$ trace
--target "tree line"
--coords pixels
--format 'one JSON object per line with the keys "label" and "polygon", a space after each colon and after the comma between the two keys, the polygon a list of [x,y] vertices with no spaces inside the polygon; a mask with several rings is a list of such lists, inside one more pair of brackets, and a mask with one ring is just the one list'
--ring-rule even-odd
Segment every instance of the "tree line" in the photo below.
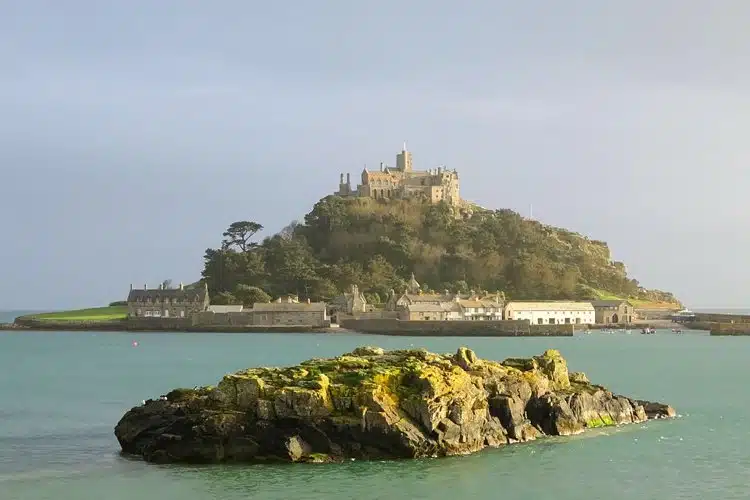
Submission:
{"label": "tree line", "polygon": [[475,208],[469,216],[444,203],[433,204],[411,200],[375,200],[364,198],[347,199],[330,196],[318,201],[302,222],[292,223],[277,234],[258,241],[257,234],[264,228],[259,222],[248,220],[233,222],[223,233],[219,246],[205,250],[202,278],[208,284],[214,303],[253,303],[290,293],[305,298],[328,301],[356,283],[373,304],[385,302],[390,290],[403,291],[413,271],[425,290],[464,292],[471,290],[502,291],[512,299],[580,299],[597,298],[600,291],[626,297],[643,293],[637,281],[627,276],[624,264],[610,261],[610,253],[605,243],[589,239],[572,232],[525,219],[511,210],[487,210]]}

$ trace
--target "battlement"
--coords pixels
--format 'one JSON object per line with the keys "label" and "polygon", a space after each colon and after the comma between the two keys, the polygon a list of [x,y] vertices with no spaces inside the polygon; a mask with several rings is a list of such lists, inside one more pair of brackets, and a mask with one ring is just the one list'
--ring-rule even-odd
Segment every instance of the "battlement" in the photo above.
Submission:
{"label": "battlement", "polygon": [[406,148],[406,143],[396,158],[396,168],[391,168],[381,162],[379,170],[368,170],[366,166],[361,173],[361,182],[356,188],[352,187],[350,174],[346,173],[346,183],[344,179],[344,173],[340,174],[339,190],[334,194],[345,197],[368,197],[378,199],[422,198],[432,203],[439,203],[444,201],[452,205],[459,205],[461,201],[459,190],[459,176],[456,170],[449,170],[443,166],[423,171],[413,170],[412,163],[412,154]]}

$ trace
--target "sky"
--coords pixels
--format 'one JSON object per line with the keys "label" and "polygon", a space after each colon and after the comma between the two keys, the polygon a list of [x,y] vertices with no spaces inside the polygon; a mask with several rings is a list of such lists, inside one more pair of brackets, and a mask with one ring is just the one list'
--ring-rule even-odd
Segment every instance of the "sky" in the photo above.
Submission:
{"label": "sky", "polygon": [[405,139],[419,170],[442,165],[459,170],[462,197],[489,208],[510,208],[543,221],[607,241],[613,253],[644,286],[672,291],[690,307],[744,307],[750,300],[740,283],[750,281],[750,268],[744,261],[750,238],[742,223],[750,208],[748,156],[750,123],[750,35],[747,30],[750,1],[574,0],[378,1],[263,2],[252,0],[133,0],[114,2],[24,0],[0,5],[0,309],[54,309],[93,306],[124,299],[131,284],[197,281],[205,248],[218,246],[223,231],[233,220],[256,220],[271,234],[307,213],[318,199],[336,190],[341,171],[357,178],[364,165],[392,164]]}

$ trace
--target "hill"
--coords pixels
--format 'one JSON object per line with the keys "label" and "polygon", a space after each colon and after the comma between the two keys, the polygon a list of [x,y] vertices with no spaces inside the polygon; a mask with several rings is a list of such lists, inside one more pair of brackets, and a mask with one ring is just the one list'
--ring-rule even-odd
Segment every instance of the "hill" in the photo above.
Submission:
{"label": "hill", "polygon": [[279,233],[259,243],[251,241],[263,225],[250,221],[234,222],[224,233],[220,247],[206,250],[202,275],[212,291],[214,303],[252,302],[263,291],[273,296],[291,293],[314,300],[329,299],[356,283],[372,303],[384,302],[390,289],[403,290],[413,272],[425,289],[459,291],[504,291],[509,299],[564,299],[631,298],[640,303],[658,303],[679,307],[679,302],[671,293],[646,290],[635,279],[629,278],[623,262],[613,262],[607,244],[570,231],[523,218],[512,210],[490,210],[475,206],[461,210],[444,204],[435,205],[412,200],[381,200],[327,196],[319,201],[300,223],[293,223]]}

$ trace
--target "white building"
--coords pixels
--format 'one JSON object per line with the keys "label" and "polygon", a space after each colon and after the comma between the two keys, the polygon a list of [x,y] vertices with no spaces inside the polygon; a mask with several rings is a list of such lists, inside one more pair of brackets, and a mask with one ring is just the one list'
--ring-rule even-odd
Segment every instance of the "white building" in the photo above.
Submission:
{"label": "white building", "polygon": [[595,323],[595,309],[590,302],[572,302],[562,301],[532,302],[510,301],[505,308],[505,320],[529,320],[531,324],[538,325],[549,324],[553,325],[566,324],[575,324],[590,325]]}
{"label": "white building", "polygon": [[208,311],[215,313],[234,313],[243,311],[243,305],[208,305]]}

